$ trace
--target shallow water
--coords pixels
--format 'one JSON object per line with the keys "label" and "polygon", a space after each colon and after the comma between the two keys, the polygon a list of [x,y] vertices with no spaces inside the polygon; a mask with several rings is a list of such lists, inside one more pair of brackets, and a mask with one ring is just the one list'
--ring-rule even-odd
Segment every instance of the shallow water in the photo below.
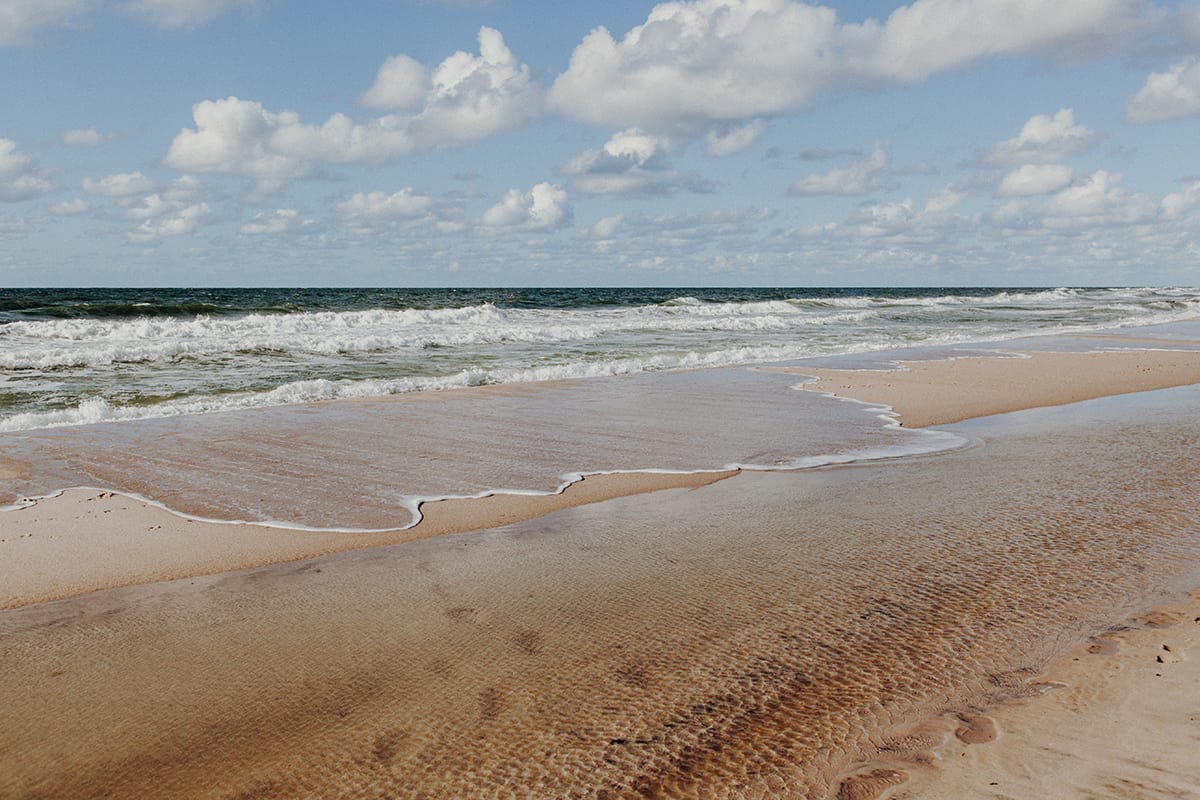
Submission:
{"label": "shallow water", "polygon": [[738,466],[776,468],[941,449],[962,444],[964,439],[944,433],[904,430],[866,406],[796,389],[802,377],[739,367],[539,384],[527,387],[483,387],[455,392],[288,407],[0,435],[0,454],[24,467],[0,479],[0,504],[22,495],[40,495],[68,486],[96,486],[144,495],[178,511],[211,518],[276,521],[313,527],[376,529],[410,524],[418,498],[479,495],[493,490],[550,492],[581,473],[623,470],[715,470]]}
{"label": "shallow water", "polygon": [[963,423],[956,428],[983,441],[980,447],[876,465],[742,475],[701,489],[637,496],[569,510],[510,527],[250,571],[114,591],[0,613],[5,654],[0,696],[9,723],[0,727],[0,795],[72,797],[831,797],[853,771],[921,759],[940,734],[921,724],[949,709],[972,709],[1021,692],[1056,652],[1200,581],[1199,390],[1191,387]]}

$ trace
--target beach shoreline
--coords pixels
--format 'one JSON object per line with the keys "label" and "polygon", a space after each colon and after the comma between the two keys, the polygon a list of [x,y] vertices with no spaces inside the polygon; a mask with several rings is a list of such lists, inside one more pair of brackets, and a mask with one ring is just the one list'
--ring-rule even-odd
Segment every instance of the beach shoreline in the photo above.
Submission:
{"label": "beach shoreline", "polygon": [[[150,796],[310,796],[368,786],[390,798],[487,785],[554,796],[570,785],[612,783],[612,797],[656,791],[675,797],[725,794],[745,782],[783,795],[808,785],[816,798],[1025,797],[995,787],[1018,786],[1021,747],[1043,747],[1025,734],[1046,704],[1075,713],[1079,695],[1038,689],[1071,665],[1090,636],[1196,585],[1188,436],[1163,381],[1197,384],[1195,353],[1156,351],[970,358],[905,365],[943,402],[950,391],[922,369],[971,370],[970,383],[1010,388],[1022,409],[1045,403],[1013,375],[1031,366],[1072,377],[1073,389],[1097,400],[1061,409],[972,420],[950,429],[984,446],[921,458],[801,471],[592,474],[557,495],[511,495],[428,504],[421,524],[402,532],[346,534],[190,520],[126,495],[77,488],[0,516],[5,565],[14,577],[0,622],[19,659],[0,696],[12,701],[31,762],[6,789],[57,786],[60,796],[87,796],[54,762],[69,745],[68,772]],[[193,648],[210,655],[188,661],[195,697],[169,713],[127,695],[135,684],[150,697],[174,684],[172,658]],[[1164,714],[1192,674],[1175,661],[1146,707]],[[877,414],[880,399],[849,384],[867,373],[828,372],[838,394],[867,404],[858,414]],[[477,772],[453,760],[472,724],[488,734]],[[279,772],[296,751],[329,761],[298,784]],[[1092,670],[1128,672],[1147,652],[1138,639]],[[89,674],[87,649],[111,640],[129,651],[98,651],[124,678]],[[1087,706],[1105,715],[1114,704],[1143,720],[1123,683]],[[105,714],[115,714],[153,738],[104,739]],[[48,673],[60,694],[23,698],[14,686]],[[197,733],[220,728],[256,752],[251,759]],[[524,778],[509,769],[518,745],[542,754]],[[1080,762],[1110,764],[1115,751],[1094,740]],[[920,397],[895,406],[907,428],[919,420]],[[793,768],[758,746],[784,736]],[[899,560],[870,552],[882,535],[907,556]],[[1047,735],[1060,738],[1083,718],[1066,714]],[[806,520],[800,560],[792,543],[792,519]],[[1102,469],[1105,456],[1132,470],[1119,481]],[[269,727],[285,722],[304,736],[279,740]],[[998,517],[1011,541],[993,542],[987,526]],[[55,710],[82,723],[70,736],[55,721]],[[198,608],[213,616],[211,630],[185,620]],[[148,751],[161,724],[184,727]],[[406,608],[402,631],[373,640],[399,620],[389,609]],[[1162,555],[1130,555],[1147,536]],[[1166,653],[1185,655],[1195,641],[1185,636]],[[818,704],[828,694],[860,716]],[[1044,617],[1029,587],[1058,610]],[[1166,765],[1191,781],[1174,750]],[[401,691],[385,688],[401,677],[416,684]],[[260,725],[244,715],[252,706],[265,715]],[[367,766],[351,747],[368,744]],[[899,658],[922,665],[896,673]],[[979,768],[951,771],[952,758]],[[641,741],[647,761],[626,748]],[[72,705],[86,695],[96,709]]]}
{"label": "beach shoreline", "polygon": [[[1027,352],[1016,346],[1002,353],[962,356],[941,360],[899,361],[891,369],[852,369],[784,368],[786,372],[813,377],[802,388],[888,406],[905,427],[920,428],[944,425],[978,417],[1042,407],[1064,405],[1102,397],[1200,383],[1200,352],[1185,350],[1134,350],[1079,352]],[[1109,341],[1121,341],[1120,337],[1112,336]]]}
{"label": "beach shoreline", "polygon": [[[0,550],[13,573],[0,609],[107,588],[257,567],[345,551],[491,528],[533,518],[567,507],[671,488],[694,488],[735,475],[739,469],[698,469],[691,471],[616,471],[583,476],[564,482],[557,490],[536,492],[487,492],[479,497],[422,501],[416,524],[376,530],[307,530],[301,526],[215,520],[175,512],[150,497],[131,495],[111,487],[69,487],[0,513]],[[816,378],[800,385],[803,389],[885,407],[903,425],[912,428],[933,427],[982,416],[1200,382],[1200,351],[1139,350],[1088,352],[1023,352],[1015,349],[1004,354],[966,355],[948,359],[898,362],[894,369],[879,370],[794,367],[760,369]],[[30,467],[14,461],[9,470],[14,476]],[[43,567],[50,562],[62,565],[55,571]],[[520,396],[537,390],[522,386]]]}

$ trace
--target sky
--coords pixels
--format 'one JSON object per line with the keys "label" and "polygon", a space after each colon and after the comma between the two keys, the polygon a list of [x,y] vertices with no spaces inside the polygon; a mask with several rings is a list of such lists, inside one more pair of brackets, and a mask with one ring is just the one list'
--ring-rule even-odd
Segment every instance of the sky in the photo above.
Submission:
{"label": "sky", "polygon": [[1200,2],[1158,3],[1140,0],[848,0],[823,5],[795,0],[687,0],[667,3],[554,0],[0,0],[0,286],[1200,286]]}

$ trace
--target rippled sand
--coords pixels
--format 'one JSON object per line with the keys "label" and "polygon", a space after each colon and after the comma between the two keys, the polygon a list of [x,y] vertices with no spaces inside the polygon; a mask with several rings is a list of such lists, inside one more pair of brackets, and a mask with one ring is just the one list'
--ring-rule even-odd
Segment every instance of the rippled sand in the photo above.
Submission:
{"label": "rippled sand", "polygon": [[1188,388],[967,423],[959,428],[981,446],[894,463],[793,473],[742,474],[708,486],[612,500],[501,528],[223,575],[104,592],[0,613],[5,668],[0,674],[0,797],[272,798],[387,797],[870,797],[901,783],[912,764],[926,764],[943,737],[989,738],[978,712],[998,700],[1039,691],[1035,680],[1053,656],[1147,604],[1200,583],[1199,390]]}

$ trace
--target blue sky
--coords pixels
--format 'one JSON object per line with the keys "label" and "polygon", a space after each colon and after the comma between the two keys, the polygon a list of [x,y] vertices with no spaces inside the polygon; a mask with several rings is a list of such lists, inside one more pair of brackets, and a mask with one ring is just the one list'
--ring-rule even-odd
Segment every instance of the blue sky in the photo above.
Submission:
{"label": "blue sky", "polygon": [[670,3],[485,0],[357,0],[352,4],[275,0],[0,0],[0,286],[154,285],[1200,285],[1200,5],[1116,0],[917,0],[909,5],[865,0],[820,5],[786,0],[698,0]]}

